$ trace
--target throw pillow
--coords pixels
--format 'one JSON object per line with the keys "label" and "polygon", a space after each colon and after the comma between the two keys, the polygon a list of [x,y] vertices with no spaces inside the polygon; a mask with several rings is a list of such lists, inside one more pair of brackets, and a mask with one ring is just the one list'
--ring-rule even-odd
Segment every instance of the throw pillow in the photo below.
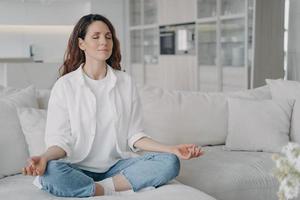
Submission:
{"label": "throw pillow", "polygon": [[300,82],[294,81],[289,81],[280,79],[274,80],[266,79],[266,81],[270,88],[272,96],[272,98],[276,99],[280,98],[289,99],[294,99],[296,100],[293,111],[291,123],[291,141],[295,142],[300,143]]}
{"label": "throw pillow", "polygon": [[272,152],[279,152],[283,146],[287,144],[289,140],[290,121],[294,102],[294,100],[253,100],[233,98],[228,98],[228,135],[226,141],[226,147],[231,150],[261,151]]}
{"label": "throw pillow", "polygon": [[44,152],[46,148],[44,140],[45,134],[46,117],[47,113],[46,110],[31,108],[19,108],[17,109],[23,133],[25,137],[27,143],[30,156],[33,156],[40,155]]}
{"label": "throw pillow", "polygon": [[8,95],[0,97],[0,154],[1,165],[0,166],[0,178],[10,175],[18,173],[25,164],[28,157],[28,151],[23,133],[22,132],[20,124],[17,113],[16,107],[32,107],[37,108],[38,106],[35,94],[36,94],[35,89],[32,85],[30,87],[23,89],[18,92]]}

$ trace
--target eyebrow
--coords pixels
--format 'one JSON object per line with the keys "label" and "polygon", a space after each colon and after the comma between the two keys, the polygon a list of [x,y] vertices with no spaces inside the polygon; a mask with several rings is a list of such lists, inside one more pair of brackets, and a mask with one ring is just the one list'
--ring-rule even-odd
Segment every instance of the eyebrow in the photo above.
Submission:
{"label": "eyebrow", "polygon": [[[94,32],[93,35],[97,34],[101,34],[101,32]],[[108,34],[113,34],[110,32],[106,32],[105,35]]]}

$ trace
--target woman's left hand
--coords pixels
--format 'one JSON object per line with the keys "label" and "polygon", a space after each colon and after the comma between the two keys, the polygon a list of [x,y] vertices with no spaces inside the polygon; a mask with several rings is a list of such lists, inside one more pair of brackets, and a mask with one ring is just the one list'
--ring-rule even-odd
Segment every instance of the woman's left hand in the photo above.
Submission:
{"label": "woman's left hand", "polygon": [[204,153],[197,145],[193,144],[180,144],[171,147],[171,153],[176,154],[178,158],[188,160],[194,158],[196,158],[204,154]]}

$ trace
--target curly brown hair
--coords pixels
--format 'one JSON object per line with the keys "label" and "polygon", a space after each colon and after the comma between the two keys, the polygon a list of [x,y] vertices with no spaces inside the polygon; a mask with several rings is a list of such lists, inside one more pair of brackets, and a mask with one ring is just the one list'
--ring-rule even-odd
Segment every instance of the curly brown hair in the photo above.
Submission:
{"label": "curly brown hair", "polygon": [[116,70],[121,70],[121,66],[120,63],[121,59],[120,46],[119,40],[117,39],[115,30],[111,22],[105,17],[101,15],[97,14],[90,14],[84,16],[78,21],[73,30],[70,36],[68,43],[67,49],[64,56],[64,61],[62,65],[59,70],[61,77],[75,70],[83,63],[85,63],[85,53],[79,47],[79,38],[84,39],[86,35],[89,25],[96,21],[101,21],[105,23],[108,27],[112,35],[113,47],[112,51],[112,55],[106,60],[106,63]]}

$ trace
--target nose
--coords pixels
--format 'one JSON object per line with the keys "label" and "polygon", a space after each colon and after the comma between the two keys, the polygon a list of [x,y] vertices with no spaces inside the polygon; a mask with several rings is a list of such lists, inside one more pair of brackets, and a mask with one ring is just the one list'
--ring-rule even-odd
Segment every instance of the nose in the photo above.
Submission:
{"label": "nose", "polygon": [[106,38],[104,37],[106,36],[101,36],[100,38],[99,36],[99,41],[100,45],[107,45],[108,42]]}

